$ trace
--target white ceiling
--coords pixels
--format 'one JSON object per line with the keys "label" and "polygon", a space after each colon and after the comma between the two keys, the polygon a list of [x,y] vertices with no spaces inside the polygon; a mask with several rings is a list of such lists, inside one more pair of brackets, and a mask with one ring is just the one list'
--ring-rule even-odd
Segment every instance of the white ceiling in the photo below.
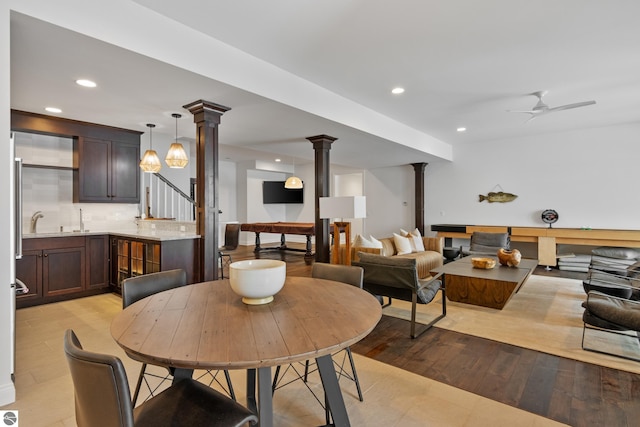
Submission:
{"label": "white ceiling", "polygon": [[[640,121],[640,24],[640,2],[633,0],[482,0],[322,0],[221,1],[217,0],[136,0],[141,5],[316,84],[405,125],[455,147],[466,144]],[[236,160],[255,158],[270,160],[275,156],[311,160],[314,155],[305,137],[324,133],[339,138],[330,151],[332,163],[367,168],[437,160],[427,149],[413,148],[280,103],[18,13],[11,14],[11,106],[15,109],[44,113],[44,105],[61,105],[65,117],[143,131],[148,121],[159,125],[154,132],[174,133],[173,111],[186,114],[179,122],[180,136],[193,135],[192,119],[180,106],[201,98],[233,108],[223,116],[220,128],[221,157]],[[529,116],[506,111],[531,109],[537,100],[529,93],[548,89],[545,101],[551,106],[596,99],[596,105],[551,114],[524,124]],[[94,90],[78,89],[72,81],[81,74],[94,77],[100,85]],[[407,90],[400,96],[389,93],[397,85]],[[469,129],[464,133],[455,132],[460,125]]]}

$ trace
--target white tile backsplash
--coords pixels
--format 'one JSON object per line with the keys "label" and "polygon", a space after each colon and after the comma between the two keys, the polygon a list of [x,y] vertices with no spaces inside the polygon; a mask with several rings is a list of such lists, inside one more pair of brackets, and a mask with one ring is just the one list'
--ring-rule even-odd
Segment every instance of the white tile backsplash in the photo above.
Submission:
{"label": "white tile backsplash", "polygon": [[47,233],[59,232],[62,226],[64,231],[76,230],[80,228],[80,209],[82,207],[85,230],[94,231],[133,231],[137,229],[136,218],[140,213],[138,204],[103,203],[73,203],[72,170],[63,170],[27,167],[23,169],[23,229],[25,233],[29,233],[32,214],[37,211],[41,211],[44,217],[39,219],[37,225],[37,232]]}
{"label": "white tile backsplash", "polygon": [[196,232],[195,221],[184,221],[162,220],[138,220],[138,230],[143,231],[149,231],[151,230],[162,231],[183,232],[189,234],[193,234]]}
{"label": "white tile backsplash", "polygon": [[195,233],[195,222],[157,221],[140,221],[140,228],[136,219],[141,215],[139,204],[102,203],[73,203],[73,139],[43,135],[15,132],[16,156],[21,157],[25,165],[39,165],[63,167],[60,169],[24,166],[23,171],[23,213],[22,220],[24,233],[29,233],[32,215],[39,210],[44,216],[38,220],[36,230],[40,233],[53,233],[63,231],[80,230],[80,208],[82,211],[85,231],[110,231],[133,232],[139,228],[144,231],[152,228],[161,231],[170,231],[183,232],[191,234]]}
{"label": "white tile backsplash", "polygon": [[23,159],[23,163],[28,164],[44,165],[64,167],[73,167],[73,139],[69,138],[18,132],[14,132],[15,150],[15,156]]}

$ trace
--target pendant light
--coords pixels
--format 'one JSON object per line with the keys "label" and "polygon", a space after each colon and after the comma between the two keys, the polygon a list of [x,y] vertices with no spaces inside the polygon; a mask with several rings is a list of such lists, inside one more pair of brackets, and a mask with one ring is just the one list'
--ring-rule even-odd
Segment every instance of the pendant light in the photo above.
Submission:
{"label": "pendant light", "polygon": [[176,135],[175,142],[171,144],[169,150],[165,159],[165,161],[170,168],[183,168],[187,165],[189,160],[183,145],[178,142],[178,130],[177,119],[181,117],[181,114],[173,113],[172,115],[176,120]]}
{"label": "pendant light", "polygon": [[156,152],[152,147],[152,130],[155,126],[155,124],[149,124],[145,125],[149,128],[149,133],[150,145],[149,150],[146,150],[140,163],[140,167],[144,172],[151,173],[156,173],[160,171],[161,167],[161,163],[159,158]]}
{"label": "pendant light", "polygon": [[[302,189],[303,187],[303,182],[297,176],[293,175],[291,177],[287,178],[287,179],[284,186],[286,189]],[[295,158],[293,158],[293,163],[294,175],[295,173]]]}

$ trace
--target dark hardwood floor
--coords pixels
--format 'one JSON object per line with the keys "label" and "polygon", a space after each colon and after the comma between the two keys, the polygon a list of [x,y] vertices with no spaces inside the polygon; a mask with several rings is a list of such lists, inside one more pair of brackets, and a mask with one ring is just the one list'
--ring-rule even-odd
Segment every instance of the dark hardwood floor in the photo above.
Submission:
{"label": "dark hardwood floor", "polygon": [[[351,347],[354,352],[440,382],[573,426],[640,426],[640,375],[573,360],[434,327],[416,339],[408,338],[408,321],[383,315],[382,320],[368,337]],[[281,259],[287,262],[287,274],[297,276],[309,276],[312,262],[305,261],[302,253],[272,251],[259,253],[261,258]],[[232,254],[233,261],[254,258],[253,247],[238,247]],[[568,275],[556,269],[548,271],[538,267],[534,274],[551,275],[581,279],[582,273]]]}

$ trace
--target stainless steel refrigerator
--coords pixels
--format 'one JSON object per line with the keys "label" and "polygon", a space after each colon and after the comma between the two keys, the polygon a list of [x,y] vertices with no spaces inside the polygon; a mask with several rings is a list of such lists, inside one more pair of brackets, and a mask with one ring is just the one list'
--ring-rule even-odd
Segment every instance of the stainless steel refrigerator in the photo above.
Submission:
{"label": "stainless steel refrigerator", "polygon": [[[10,187],[14,208],[11,212],[10,217],[11,229],[13,234],[10,238],[11,252],[15,254],[15,260],[22,259],[22,160],[16,157],[14,162],[12,163],[13,171],[10,175]],[[12,380],[14,378],[15,370],[15,356],[16,352],[15,343],[15,334],[16,330],[15,317],[16,306],[15,301],[17,294],[25,293],[29,291],[24,284],[16,276],[16,269],[15,262],[12,262],[10,266],[11,308],[11,322],[10,329],[12,336],[10,342],[10,350]],[[15,144],[13,132],[10,137],[10,144],[11,152],[15,154]]]}

